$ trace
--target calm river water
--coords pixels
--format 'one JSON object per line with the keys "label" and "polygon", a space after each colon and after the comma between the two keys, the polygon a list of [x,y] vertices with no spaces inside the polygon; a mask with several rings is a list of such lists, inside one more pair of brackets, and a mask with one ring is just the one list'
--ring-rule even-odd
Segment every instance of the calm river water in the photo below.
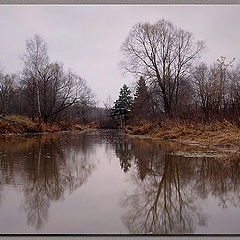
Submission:
{"label": "calm river water", "polygon": [[81,133],[64,133],[40,135],[29,137],[7,137],[0,140],[0,233],[136,233],[240,233],[240,161],[236,160],[223,164],[221,160],[211,157],[189,157],[173,154],[178,151],[194,151],[193,147],[168,142],[146,139],[131,138],[113,130],[103,130],[101,131],[89,131]]}

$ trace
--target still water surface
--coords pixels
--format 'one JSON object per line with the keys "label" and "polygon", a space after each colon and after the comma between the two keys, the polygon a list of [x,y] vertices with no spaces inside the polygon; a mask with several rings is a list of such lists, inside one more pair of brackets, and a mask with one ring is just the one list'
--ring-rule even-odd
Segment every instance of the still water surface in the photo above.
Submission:
{"label": "still water surface", "polygon": [[190,151],[192,147],[156,140],[131,138],[113,130],[103,131],[90,131],[82,133],[64,133],[44,135],[36,135],[32,137],[7,137],[0,140],[0,233],[165,233],[240,233],[240,163],[238,159],[225,164],[221,160],[210,157],[194,158],[173,155],[177,151]]}

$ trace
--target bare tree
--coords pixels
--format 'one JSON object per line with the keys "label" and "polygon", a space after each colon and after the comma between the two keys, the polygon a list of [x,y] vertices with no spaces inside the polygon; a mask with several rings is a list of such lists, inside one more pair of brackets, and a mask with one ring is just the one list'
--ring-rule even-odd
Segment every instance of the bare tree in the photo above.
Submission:
{"label": "bare tree", "polygon": [[202,63],[195,68],[192,73],[192,77],[195,94],[195,100],[197,104],[201,109],[204,115],[204,121],[213,120],[211,119],[218,117],[218,118],[222,116],[226,118],[227,116],[227,108],[229,108],[229,98],[231,94],[229,93],[230,70],[233,59],[227,63],[225,57],[221,57],[216,63],[209,67],[206,64]]}
{"label": "bare tree", "polygon": [[111,116],[111,110],[114,104],[114,103],[110,95],[108,95],[108,96],[105,101],[106,102],[103,102],[107,116],[110,118]]}
{"label": "bare tree", "polygon": [[231,70],[229,74],[230,78],[229,91],[228,105],[231,115],[237,123],[239,126],[240,124],[240,64],[238,63],[235,67],[235,68]]}
{"label": "bare tree", "polygon": [[79,90],[79,98],[77,104],[75,104],[76,115],[78,119],[80,116],[80,122],[84,124],[88,123],[91,119],[91,113],[94,108],[96,105],[95,95],[93,93],[89,87],[87,87],[86,82],[83,82],[82,88],[80,89]]}
{"label": "bare tree", "polygon": [[5,75],[0,73],[0,113],[4,115],[7,114],[9,114],[12,109],[11,106],[12,105],[14,100],[15,82],[16,75]]}
{"label": "bare tree", "polygon": [[23,73],[24,83],[26,84],[29,89],[31,93],[29,96],[30,98],[30,102],[32,106],[32,110],[34,113],[35,107],[35,102],[37,106],[38,117],[40,121],[41,119],[41,115],[40,94],[40,88],[41,74],[40,74],[49,62],[49,58],[47,54],[47,45],[40,36],[36,34],[33,39],[27,40],[26,43],[26,49],[24,55],[22,56],[22,60],[24,64],[24,68]]}
{"label": "bare tree", "polygon": [[211,82],[209,82],[209,75],[210,75],[208,67],[206,64],[203,63],[201,64],[195,68],[192,74],[193,84],[194,82],[195,98],[196,105],[199,106],[203,113],[205,121],[209,119],[209,114],[211,102],[211,97],[212,99],[211,92]]}
{"label": "bare tree", "polygon": [[44,87],[45,91],[51,91],[51,98],[48,102],[47,99],[49,98],[49,94],[45,94],[45,99],[43,96],[43,103],[46,107],[45,120],[47,123],[50,118],[51,120],[51,126],[59,115],[64,110],[76,104],[80,104],[86,107],[93,103],[94,96],[92,95],[91,91],[87,86],[86,82],[80,77],[72,71],[70,69],[66,74],[61,67],[55,63],[54,69],[55,67],[54,74],[48,79],[53,79],[50,82],[51,87],[47,86]]}
{"label": "bare tree", "polygon": [[33,120],[36,113],[40,121],[43,120],[47,123],[48,121],[52,125],[60,114],[66,109],[69,108],[75,104],[90,105],[93,101],[93,96],[85,81],[70,69],[66,71],[64,69],[63,64],[55,63],[50,62],[47,52],[47,45],[39,35],[35,35],[34,38],[26,42],[26,51],[22,58],[25,66],[22,75],[22,83],[24,87],[23,92],[32,110],[31,113]]}
{"label": "bare tree", "polygon": [[201,41],[195,41],[192,34],[174,26],[171,22],[162,19],[154,24],[144,23],[140,23],[134,26],[122,46],[122,51],[125,57],[122,63],[123,68],[128,72],[133,73],[139,77],[142,76],[147,80],[158,85],[161,91],[160,93],[163,104],[164,111],[166,115],[171,116],[172,112],[177,108],[180,101],[180,93],[186,86],[185,82],[189,80],[189,70],[195,61],[200,55],[204,48],[204,43]]}

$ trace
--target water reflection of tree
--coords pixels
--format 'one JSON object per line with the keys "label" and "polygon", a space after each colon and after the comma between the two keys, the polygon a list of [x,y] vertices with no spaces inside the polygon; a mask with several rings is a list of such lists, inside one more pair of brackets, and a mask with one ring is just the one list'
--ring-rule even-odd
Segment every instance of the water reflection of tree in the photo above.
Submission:
{"label": "water reflection of tree", "polygon": [[196,197],[191,190],[191,186],[186,184],[187,179],[181,171],[184,171],[182,161],[180,165],[179,162],[165,156],[161,161],[163,166],[159,170],[155,169],[150,172],[142,182],[139,178],[133,175],[136,186],[136,190],[132,194],[124,196],[123,205],[128,205],[130,208],[124,218],[124,221],[128,228],[134,231],[160,233],[189,233],[194,231],[194,226],[199,223],[204,225],[206,221],[206,217],[197,206],[196,201]]}
{"label": "water reflection of tree", "polygon": [[[197,226],[203,225],[207,225],[207,216],[200,207],[201,201],[211,193],[215,197],[217,197],[221,206],[227,207],[227,203],[236,205],[239,204],[239,195],[240,171],[238,166],[239,160],[234,161],[231,165],[225,164],[221,161],[210,159],[193,159],[181,157],[177,157],[170,154],[171,150],[159,143],[137,140],[127,140],[126,144],[119,145],[118,147],[124,146],[123,151],[128,145],[128,150],[131,150],[132,158],[125,158],[125,154],[120,157],[120,165],[124,158],[125,164],[133,167],[128,169],[132,180],[136,187],[135,191],[124,195],[121,201],[122,205],[128,209],[123,217],[123,221],[130,231],[148,233],[146,232],[161,233],[189,233],[194,232]],[[115,152],[121,153],[120,149]]]}
{"label": "water reflection of tree", "polygon": [[24,193],[25,200],[22,207],[27,215],[27,221],[29,225],[34,225],[36,229],[40,229],[47,220],[49,207],[50,207],[52,202],[63,200],[66,191],[72,192],[79,188],[87,179],[95,168],[97,163],[89,159],[90,152],[94,152],[93,144],[89,138],[83,135],[76,135],[63,136],[53,135],[51,136],[45,136],[34,138],[25,139],[25,143],[16,141],[15,146],[11,142],[11,146],[5,143],[0,146],[0,151],[9,152],[8,156],[3,160],[1,158],[1,166],[2,176],[5,176],[5,179],[1,178],[1,182],[2,186],[10,180],[12,184]]}
{"label": "water reflection of tree", "polygon": [[208,194],[212,194],[219,201],[219,205],[226,209],[229,204],[236,206],[240,206],[240,194],[239,196],[240,188],[240,171],[239,164],[240,162],[238,158],[230,162],[225,163],[221,160],[205,159],[201,159],[194,169],[196,176],[195,183],[194,187],[201,198],[207,198]]}
{"label": "water reflection of tree", "polygon": [[131,149],[129,148],[130,146],[128,142],[129,141],[122,141],[124,142],[119,142],[119,143],[115,145],[115,149],[116,155],[119,159],[120,161],[120,165],[124,172],[127,172],[131,166],[132,153]]}

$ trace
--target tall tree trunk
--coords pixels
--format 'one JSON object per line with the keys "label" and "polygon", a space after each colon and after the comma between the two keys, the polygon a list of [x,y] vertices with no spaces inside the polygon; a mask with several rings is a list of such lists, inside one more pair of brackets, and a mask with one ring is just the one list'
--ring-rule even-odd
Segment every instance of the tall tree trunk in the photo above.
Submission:
{"label": "tall tree trunk", "polygon": [[37,81],[36,80],[37,94],[37,103],[38,113],[39,121],[41,121],[41,113],[40,98],[40,94],[39,85]]}

